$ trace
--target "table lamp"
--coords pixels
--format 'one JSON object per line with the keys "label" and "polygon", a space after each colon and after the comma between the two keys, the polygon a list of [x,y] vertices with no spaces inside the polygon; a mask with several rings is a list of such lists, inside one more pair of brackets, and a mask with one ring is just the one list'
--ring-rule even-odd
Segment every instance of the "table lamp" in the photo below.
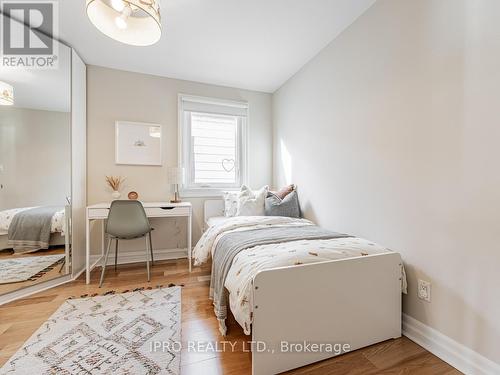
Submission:
{"label": "table lamp", "polygon": [[184,178],[184,168],[180,167],[172,167],[168,169],[169,179],[169,183],[173,185],[174,185],[174,198],[169,201],[172,203],[180,203],[181,201],[179,194],[179,184],[183,184]]}

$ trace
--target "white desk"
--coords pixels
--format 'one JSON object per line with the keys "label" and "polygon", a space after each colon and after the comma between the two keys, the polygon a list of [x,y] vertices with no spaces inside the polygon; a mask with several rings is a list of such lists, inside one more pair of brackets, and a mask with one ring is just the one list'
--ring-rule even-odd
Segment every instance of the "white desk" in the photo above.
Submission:
{"label": "white desk", "polygon": [[[105,243],[104,222],[108,216],[111,202],[92,205],[86,208],[86,283],[90,284],[90,273],[95,266],[101,261],[105,250]],[[188,202],[177,203],[161,202],[142,202],[145,209],[146,215],[150,218],[161,218],[184,217],[188,217],[187,232],[187,255],[189,263],[189,271],[190,273],[192,264],[191,259],[191,241],[192,205]],[[93,220],[101,220],[102,224],[102,232],[101,255],[93,264],[90,264],[90,225]]]}

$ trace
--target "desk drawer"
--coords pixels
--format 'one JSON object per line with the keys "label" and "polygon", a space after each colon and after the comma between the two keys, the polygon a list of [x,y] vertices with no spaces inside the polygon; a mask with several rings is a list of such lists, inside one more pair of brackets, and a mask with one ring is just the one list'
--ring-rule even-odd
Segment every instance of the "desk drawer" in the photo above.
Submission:
{"label": "desk drawer", "polygon": [[171,217],[182,216],[190,216],[190,207],[179,207],[165,206],[163,207],[146,207],[145,210],[148,217],[166,217],[173,216]]}
{"label": "desk drawer", "polygon": [[88,211],[88,219],[100,219],[107,218],[109,213],[109,209],[107,208],[89,208]]}

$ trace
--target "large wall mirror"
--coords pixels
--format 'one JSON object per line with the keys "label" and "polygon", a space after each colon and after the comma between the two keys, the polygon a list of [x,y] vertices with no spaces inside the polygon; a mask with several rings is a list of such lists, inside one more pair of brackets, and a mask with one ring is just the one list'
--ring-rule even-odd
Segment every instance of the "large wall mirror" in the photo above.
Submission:
{"label": "large wall mirror", "polygon": [[59,43],[58,67],[53,69],[0,68],[0,295],[35,285],[67,275],[71,272],[71,172],[71,48]]}

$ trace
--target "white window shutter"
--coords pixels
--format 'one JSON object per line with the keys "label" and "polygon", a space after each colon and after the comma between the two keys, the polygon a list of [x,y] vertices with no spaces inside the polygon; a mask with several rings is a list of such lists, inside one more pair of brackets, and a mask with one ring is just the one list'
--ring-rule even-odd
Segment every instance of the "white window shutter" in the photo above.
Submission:
{"label": "white window shutter", "polygon": [[245,141],[245,134],[246,120],[248,113],[248,107],[247,103],[220,101],[215,99],[186,97],[180,96],[180,106],[182,122],[181,127],[183,141],[181,145],[182,149],[182,163],[187,172],[186,182],[183,190],[216,190],[238,188],[244,180],[244,166],[246,166]]}

